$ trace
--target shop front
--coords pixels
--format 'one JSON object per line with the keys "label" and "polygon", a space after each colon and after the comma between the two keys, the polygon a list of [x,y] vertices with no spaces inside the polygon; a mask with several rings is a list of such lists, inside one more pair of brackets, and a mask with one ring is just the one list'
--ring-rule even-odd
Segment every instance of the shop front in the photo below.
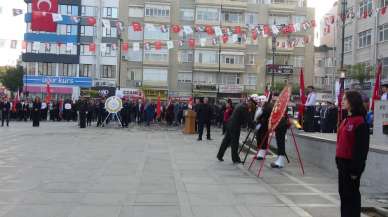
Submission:
{"label": "shop front", "polygon": [[92,79],[87,77],[75,77],[53,76],[34,76],[26,75],[23,77],[24,85],[24,92],[31,98],[35,98],[33,97],[38,96],[43,99],[47,94],[47,87],[50,86],[50,94],[52,99],[59,100],[60,98],[65,99],[72,99],[74,100],[79,98],[81,88],[90,88],[92,85]]}
{"label": "shop front", "polygon": [[140,99],[143,99],[144,97],[143,91],[139,89],[133,88],[121,88],[120,90],[116,90],[116,96],[121,98],[125,98],[130,100],[132,101],[136,101]]}
{"label": "shop front", "polygon": [[168,97],[168,90],[164,89],[157,89],[143,88],[142,90],[144,94],[146,100],[150,100],[155,101],[157,100],[159,96],[162,101],[167,101]]}
{"label": "shop front", "polygon": [[208,98],[211,103],[216,101],[217,95],[217,86],[215,85],[194,85],[193,92],[193,97],[196,98],[202,99],[203,98]]}
{"label": "shop front", "polygon": [[190,92],[176,92],[170,91],[169,94],[169,99],[174,100],[172,101],[184,102],[188,102],[192,97],[192,93]]}
{"label": "shop front", "polygon": [[218,85],[218,88],[217,99],[220,100],[232,99],[232,101],[238,101],[242,98],[244,98],[246,94],[242,93],[244,92],[244,86],[242,85],[231,84],[229,85]]}

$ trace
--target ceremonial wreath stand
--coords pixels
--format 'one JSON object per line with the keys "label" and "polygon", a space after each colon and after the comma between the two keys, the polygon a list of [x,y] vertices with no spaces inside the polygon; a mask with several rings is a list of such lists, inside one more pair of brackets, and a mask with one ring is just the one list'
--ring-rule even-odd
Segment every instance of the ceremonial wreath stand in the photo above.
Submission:
{"label": "ceremonial wreath stand", "polygon": [[[277,100],[273,108],[269,121],[268,130],[257,149],[256,153],[253,157],[251,162],[249,168],[250,169],[256,160],[256,156],[262,146],[267,140],[269,138],[268,143],[267,141],[266,147],[265,154],[258,171],[257,175],[260,177],[261,173],[263,169],[270,145],[276,129],[284,115],[287,109],[288,104],[291,96],[291,87],[286,86],[282,91]],[[291,126],[290,128],[293,141],[294,145],[297,153],[299,165],[300,165],[302,176],[305,173],[303,163],[300,155],[299,146],[296,141],[294,132]],[[252,131],[252,129],[248,134],[246,140],[248,139],[249,135]],[[248,154],[247,154],[244,160],[244,163],[246,158]],[[252,143],[254,139],[253,136]]]}
{"label": "ceremonial wreath stand", "polygon": [[122,125],[121,119],[118,113],[120,112],[123,107],[122,101],[119,97],[113,96],[107,99],[105,103],[105,109],[108,113],[102,124],[102,126],[104,126],[109,117],[116,117],[121,127]]}

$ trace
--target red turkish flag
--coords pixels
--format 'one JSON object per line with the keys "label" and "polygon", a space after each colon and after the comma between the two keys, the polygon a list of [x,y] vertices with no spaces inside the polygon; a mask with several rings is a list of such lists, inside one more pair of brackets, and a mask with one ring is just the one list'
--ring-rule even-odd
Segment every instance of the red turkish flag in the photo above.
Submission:
{"label": "red turkish flag", "polygon": [[126,52],[129,50],[129,44],[126,42],[122,44],[122,49],[125,53]]}
{"label": "red turkish flag", "polygon": [[195,39],[191,38],[188,40],[188,43],[190,48],[194,48],[195,46]]}
{"label": "red turkish flag", "polygon": [[240,34],[241,32],[241,27],[240,26],[236,26],[234,32],[236,34]]}
{"label": "red turkish flag", "polygon": [[180,31],[180,26],[178,25],[173,25],[172,27],[172,31],[175,33],[179,33]]}
{"label": "red turkish flag", "polygon": [[208,35],[212,35],[214,33],[213,28],[212,26],[208,25],[205,26],[205,31],[206,31]]}
{"label": "red turkish flag", "polygon": [[303,116],[304,110],[304,106],[306,102],[307,98],[306,98],[304,90],[305,90],[304,79],[304,75],[303,68],[301,68],[300,75],[299,88],[301,103],[300,103],[298,108],[299,116],[301,119]]}
{"label": "red turkish flag", "polygon": [[258,31],[254,30],[252,32],[252,39],[255,40],[256,40],[258,35],[257,36],[257,32]]}
{"label": "red turkish flag", "polygon": [[160,50],[162,46],[162,45],[161,41],[158,41],[154,42],[154,45],[156,50]]}
{"label": "red turkish flag", "polygon": [[91,52],[95,52],[96,50],[96,44],[95,43],[91,43],[90,45],[89,43],[89,51]]}
{"label": "red turkish flag", "polygon": [[222,37],[223,43],[226,43],[228,40],[228,35],[226,34],[225,33]]}
{"label": "red turkish flag", "polygon": [[385,15],[387,7],[386,5],[385,7],[381,8],[381,15]]}
{"label": "red turkish flag", "polygon": [[132,22],[133,31],[136,32],[138,32],[142,31],[142,27],[140,23],[138,22]]}
{"label": "red turkish flag", "polygon": [[96,19],[93,17],[88,17],[87,20],[87,24],[93,26],[96,24]]}
{"label": "red turkish flag", "polygon": [[32,0],[32,11],[31,30],[34,31],[55,32],[57,31],[57,26],[56,22],[54,22],[52,17],[52,13],[58,13],[58,1],[56,0]]}
{"label": "red turkish flag", "polygon": [[374,112],[374,108],[375,100],[379,100],[380,98],[380,87],[381,79],[382,69],[382,65],[381,62],[378,66],[376,75],[374,89],[372,97],[371,111]]}

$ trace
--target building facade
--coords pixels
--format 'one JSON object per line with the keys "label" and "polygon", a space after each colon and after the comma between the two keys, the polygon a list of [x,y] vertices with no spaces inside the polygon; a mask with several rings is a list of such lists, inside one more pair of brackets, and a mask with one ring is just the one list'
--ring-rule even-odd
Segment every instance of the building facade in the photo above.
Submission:
{"label": "building facade", "polygon": [[[347,18],[345,22],[344,53],[344,64],[349,66],[357,64],[363,64],[369,66],[367,69],[374,68],[379,60],[381,60],[383,64],[383,69],[382,80],[388,80],[388,18],[387,14],[381,14],[382,8],[383,8],[388,6],[388,0],[382,0],[375,1],[371,0],[346,0],[346,6]],[[338,45],[340,45],[342,38],[341,32],[342,22],[337,25],[337,28],[336,41],[339,41]],[[338,1],[338,15],[343,6],[342,1]],[[341,56],[341,47],[337,46],[338,54],[339,59]],[[349,77],[348,76],[347,84],[356,82]],[[373,78],[375,73],[373,69],[370,73]]]}
{"label": "building facade", "polygon": [[[63,17],[63,21],[58,22],[58,33],[32,32],[30,28],[31,16],[31,0],[25,0],[29,8],[26,17],[27,28],[25,36],[27,48],[22,57],[26,72],[25,81],[27,90],[31,93],[42,93],[48,80],[54,94],[77,98],[82,88],[107,86],[112,87],[120,87],[128,92],[142,91],[148,99],[156,99],[159,95],[163,99],[172,98],[187,99],[191,96],[217,98],[239,98],[252,93],[263,92],[265,87],[271,83],[272,64],[272,37],[259,36],[255,40],[249,32],[251,27],[260,24],[285,24],[300,23],[314,19],[314,10],[307,7],[304,0],[214,0],[160,0],[156,1],[130,0],[59,0],[59,12]],[[297,83],[300,68],[304,67],[306,84],[312,84],[314,65],[313,28],[288,35],[281,34],[276,37],[275,66],[275,84],[284,82]],[[231,35],[229,40],[224,44],[219,38],[215,41],[203,31],[194,31],[188,34],[183,31],[172,33],[170,27],[174,25],[195,27],[216,26],[233,29],[238,26],[248,36],[238,35]],[[144,30],[137,32],[131,27],[132,22],[140,23]],[[291,47],[287,45],[290,40],[301,41],[298,45]],[[175,42],[174,49],[167,49],[168,40]],[[163,46],[160,50],[154,47],[155,41],[160,41]],[[196,43],[194,47],[188,45],[188,39],[195,39]],[[130,49],[122,50],[121,43],[128,43]],[[123,22],[123,32],[117,26],[117,21]],[[90,17],[96,19],[94,24],[89,22]],[[178,41],[184,41],[183,46],[177,46]],[[95,46],[95,51],[90,50],[91,45]],[[168,31],[160,31],[162,27]]]}
{"label": "building facade", "polygon": [[[226,44],[219,41],[215,45],[205,31],[201,31],[188,34],[182,31],[178,34],[160,31],[161,27],[176,24],[182,26],[216,26],[233,28],[239,26],[245,31],[249,31],[248,27],[259,24],[276,23],[277,25],[294,23],[314,19],[314,10],[306,7],[306,2],[289,0],[264,1],[260,0],[240,0],[236,1],[226,0],[180,0],[168,1],[121,0],[119,9],[120,19],[128,29],[122,36],[123,41],[129,41],[129,49],[127,53],[123,53],[121,59],[121,70],[120,87],[141,88],[148,98],[154,98],[160,95],[163,99],[169,97],[186,98],[190,96],[199,97],[222,98],[239,98],[250,93],[263,92],[266,85],[271,82],[271,70],[268,66],[272,65],[272,37],[259,37],[255,41],[249,33],[246,38],[238,36],[235,41],[229,40]],[[291,38],[296,38],[302,41],[306,38],[310,39],[310,43],[302,43],[295,47],[277,47],[275,54],[275,64],[280,65],[275,81],[281,83],[287,80],[291,83],[297,81],[300,68],[304,66],[306,73],[306,84],[313,84],[313,29],[304,32],[294,33],[287,36],[278,35],[277,44],[281,44]],[[185,41],[191,38],[195,39],[196,47],[190,47],[186,44],[168,50],[165,46],[161,49],[156,49],[151,44],[160,39],[164,45],[170,40],[175,41]],[[145,29],[141,32],[134,32],[130,25],[134,22],[140,23]],[[140,49],[132,49],[132,44],[140,45]],[[150,43],[152,48],[145,49],[144,45]]]}
{"label": "building facade", "polygon": [[337,75],[336,60],[336,53],[335,49],[331,47],[327,47],[325,44],[319,47],[315,47],[314,64],[314,79],[313,86],[317,89],[323,92],[330,93],[334,96],[335,90],[335,83]]}

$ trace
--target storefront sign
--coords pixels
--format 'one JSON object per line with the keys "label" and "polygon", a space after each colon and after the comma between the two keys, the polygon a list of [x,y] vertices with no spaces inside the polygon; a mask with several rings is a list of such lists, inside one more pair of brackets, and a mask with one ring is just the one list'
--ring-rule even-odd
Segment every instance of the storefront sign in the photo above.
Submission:
{"label": "storefront sign", "polygon": [[75,77],[57,76],[59,77],[53,76],[36,76],[26,75],[23,77],[23,81],[27,84],[34,84],[38,85],[50,83],[50,85],[59,85],[74,86],[78,86],[84,88],[88,88],[92,86],[92,79],[88,77]]}
{"label": "storefront sign", "polygon": [[168,92],[167,90],[163,90],[147,89],[143,89],[143,92],[146,98],[147,99],[151,99],[156,100],[160,94],[161,101],[162,100],[166,100],[167,98]]}
{"label": "storefront sign", "polygon": [[219,85],[219,92],[222,93],[239,93],[243,92],[243,86],[241,85]]}
{"label": "storefront sign", "polygon": [[217,89],[216,85],[194,85],[194,89],[196,90],[205,91],[215,91],[216,93]]}
{"label": "storefront sign", "polygon": [[272,72],[273,67],[275,69],[274,73],[280,75],[288,75],[293,74],[294,67],[292,66],[294,65],[276,65],[268,64],[266,67],[266,72],[269,74],[273,73]]}
{"label": "storefront sign", "polygon": [[116,96],[120,97],[121,98],[138,99],[143,98],[143,92],[141,90],[132,88],[121,88],[120,90],[116,90]]}

